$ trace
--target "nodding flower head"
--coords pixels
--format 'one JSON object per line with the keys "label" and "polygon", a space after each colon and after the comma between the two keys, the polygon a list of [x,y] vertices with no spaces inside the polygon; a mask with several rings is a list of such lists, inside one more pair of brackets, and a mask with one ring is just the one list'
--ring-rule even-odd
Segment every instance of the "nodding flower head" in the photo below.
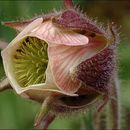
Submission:
{"label": "nodding flower head", "polygon": [[41,102],[48,96],[51,95],[58,97],[56,102],[51,103],[52,111],[63,112],[80,110],[92,104],[98,98],[105,95],[107,96],[109,95],[110,83],[112,75],[115,69],[115,57],[117,41],[116,35],[112,25],[108,25],[107,29],[103,28],[75,9],[70,7],[64,11],[53,13],[48,15],[40,16],[29,21],[24,22],[4,23],[6,25],[16,28],[21,31],[2,52],[2,56],[5,70],[6,74],[11,85],[17,94],[23,95],[31,99]]}

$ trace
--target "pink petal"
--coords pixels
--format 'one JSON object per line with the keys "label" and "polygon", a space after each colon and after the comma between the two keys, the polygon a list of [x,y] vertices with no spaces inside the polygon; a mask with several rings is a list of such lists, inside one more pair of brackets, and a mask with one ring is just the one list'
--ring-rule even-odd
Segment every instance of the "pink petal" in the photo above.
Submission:
{"label": "pink petal", "polygon": [[48,21],[47,21],[43,23],[37,28],[34,30],[32,31],[42,39],[50,43],[56,44],[69,45],[71,46],[84,45],[88,44],[88,38],[86,36],[76,33],[72,31],[67,31],[61,30],[55,27],[50,20]]}
{"label": "pink petal", "polygon": [[55,46],[50,46],[49,49],[49,57],[52,70],[56,83],[60,90],[64,91],[68,93],[74,93],[80,86],[80,82],[78,81],[73,82],[70,74],[69,71],[76,59],[74,54],[76,53],[76,49],[72,49],[75,47],[71,47],[62,45],[59,45]]}
{"label": "pink petal", "polygon": [[89,47],[88,45],[84,46],[75,46],[57,45],[53,45],[49,44],[48,54],[49,53],[50,64],[55,81],[58,87],[63,91],[67,93],[75,93],[80,87],[80,81],[74,78],[74,69],[78,64],[87,59],[93,56],[98,53],[101,48],[102,47],[104,43],[101,42],[100,44],[96,40],[95,44],[93,43],[89,43]]}

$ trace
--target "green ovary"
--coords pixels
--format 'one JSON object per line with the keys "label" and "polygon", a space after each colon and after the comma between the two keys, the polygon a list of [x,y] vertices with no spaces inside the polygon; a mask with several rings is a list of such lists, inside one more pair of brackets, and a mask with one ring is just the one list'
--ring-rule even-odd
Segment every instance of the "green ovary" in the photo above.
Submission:
{"label": "green ovary", "polygon": [[25,40],[20,43],[20,48],[16,50],[16,52],[13,58],[14,67],[14,71],[16,79],[20,85],[21,87],[25,87],[29,85],[39,84],[40,83],[44,83],[46,78],[46,71],[48,63],[48,57],[47,50],[48,46],[46,42],[37,38],[33,37],[27,37]]}

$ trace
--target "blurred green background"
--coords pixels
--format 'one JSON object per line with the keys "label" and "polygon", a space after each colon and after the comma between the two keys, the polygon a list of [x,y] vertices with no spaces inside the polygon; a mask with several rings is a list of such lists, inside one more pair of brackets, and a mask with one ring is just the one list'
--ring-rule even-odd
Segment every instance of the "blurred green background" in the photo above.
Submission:
{"label": "blurred green background", "polygon": [[[99,21],[100,21],[106,24],[109,22],[114,21],[120,29],[121,35],[121,41],[119,47],[119,74],[121,85],[121,100],[122,110],[121,108],[122,114],[121,113],[122,121],[122,129],[130,129],[130,2],[123,0],[116,0],[112,1],[108,0],[74,0],[75,5],[80,5],[83,10],[90,16],[94,18],[97,17]],[[1,93],[0,94],[0,129],[21,129],[23,128],[30,129],[34,128],[33,125],[34,118],[40,107],[40,105],[33,102],[27,101],[17,96],[11,91],[6,91]],[[36,14],[52,12],[55,7],[58,10],[63,9],[62,0],[55,1],[57,0],[49,1],[51,0],[45,1],[0,1],[0,21],[6,21],[21,20],[28,19]],[[75,129],[79,129],[83,128],[83,122],[81,121],[85,118],[90,115],[79,116],[75,115],[70,117],[60,117],[56,118],[54,122],[48,127],[51,129],[71,129],[71,128]],[[7,41],[5,42],[10,42],[17,34],[13,29],[0,25],[0,39]],[[2,63],[2,59],[0,57],[0,78],[5,75]]]}

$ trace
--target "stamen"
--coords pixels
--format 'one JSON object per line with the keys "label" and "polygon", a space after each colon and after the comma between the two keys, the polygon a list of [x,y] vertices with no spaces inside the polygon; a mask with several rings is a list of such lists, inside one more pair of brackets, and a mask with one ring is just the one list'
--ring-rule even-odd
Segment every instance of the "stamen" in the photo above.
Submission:
{"label": "stamen", "polygon": [[16,78],[19,83],[21,87],[28,87],[26,86],[36,84],[40,83],[44,83],[46,78],[46,76],[45,74],[48,62],[48,57],[47,50],[48,46],[46,42],[37,38],[33,37],[27,37],[23,42],[22,40],[21,44],[20,48],[17,49],[13,59],[14,65],[14,70]]}

